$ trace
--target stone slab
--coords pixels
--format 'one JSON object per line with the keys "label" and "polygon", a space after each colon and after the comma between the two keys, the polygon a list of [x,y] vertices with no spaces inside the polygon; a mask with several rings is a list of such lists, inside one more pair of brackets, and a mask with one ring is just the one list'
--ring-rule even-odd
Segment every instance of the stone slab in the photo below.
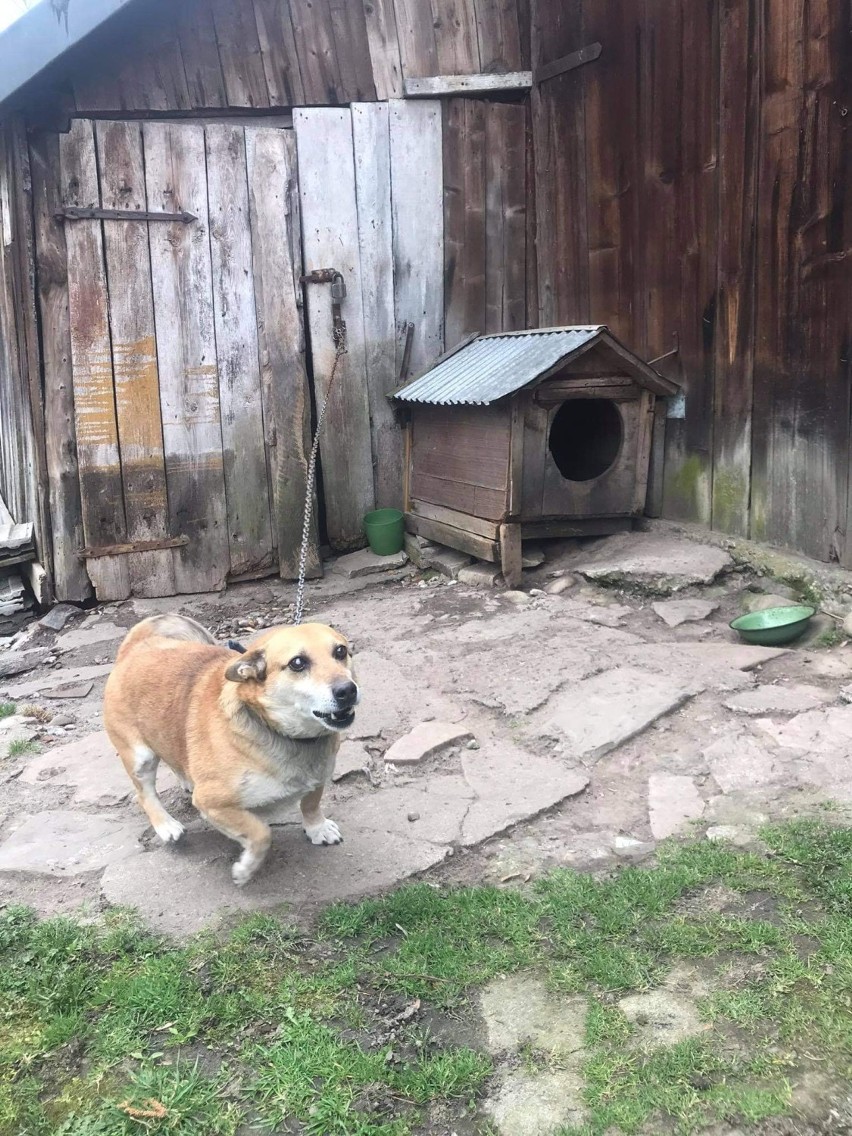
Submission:
{"label": "stone slab", "polygon": [[479,1006],[486,1026],[488,1050],[494,1055],[515,1051],[527,1043],[554,1056],[575,1054],[583,1045],[588,1004],[586,998],[579,996],[569,997],[556,995],[537,975],[522,973],[493,979],[480,993]]}
{"label": "stone slab", "polygon": [[140,824],[101,815],[68,810],[57,810],[25,816],[12,834],[0,846],[0,872],[21,872],[54,876],[70,876],[101,869],[109,865],[120,871],[127,860],[138,857],[142,850],[138,838],[141,832]]}
{"label": "stone slab", "polygon": [[32,670],[43,663],[50,653],[47,649],[34,649],[27,651],[9,651],[0,656],[0,680]]}
{"label": "stone slab", "polygon": [[548,705],[546,722],[539,732],[548,736],[564,737],[571,757],[587,760],[598,759],[619,745],[640,733],[656,720],[684,703],[694,692],[689,686],[676,684],[668,677],[634,667],[619,667],[586,679],[552,700]]}
{"label": "stone slab", "polygon": [[649,815],[651,831],[656,840],[661,840],[683,831],[690,821],[699,819],[703,814],[705,805],[692,778],[668,773],[654,773],[649,779]]}
{"label": "stone slab", "polygon": [[390,570],[400,569],[407,563],[408,557],[404,550],[389,556],[380,556],[374,553],[369,549],[365,549],[339,557],[334,563],[331,570],[335,574],[350,579],[377,574]]}
{"label": "stone slab", "polygon": [[39,626],[43,628],[57,632],[63,629],[71,617],[79,613],[79,609],[67,604],[60,604],[55,606],[44,616],[39,621]]}
{"label": "stone slab", "polygon": [[548,1071],[531,1071],[522,1067],[504,1074],[484,1104],[484,1110],[490,1117],[499,1136],[552,1136],[567,1127],[575,1128],[581,1125],[586,1114],[582,1096],[584,1084],[580,1071],[573,1068]]}
{"label": "stone slab", "polygon": [[384,754],[385,762],[396,765],[416,764],[449,745],[470,739],[472,735],[469,729],[457,724],[434,721],[427,721],[417,725],[408,733],[394,742]]}
{"label": "stone slab", "polygon": [[77,684],[104,678],[113,670],[113,663],[88,666],[62,668],[44,673],[38,678],[6,687],[6,693],[13,698],[23,698],[42,693],[48,696],[51,691],[68,684]]}
{"label": "stone slab", "polygon": [[737,735],[731,737],[719,739],[703,751],[703,756],[716,782],[724,793],[756,789],[766,785],[783,783],[794,784],[797,779],[788,762],[784,762],[766,746],[759,745],[752,737]]}
{"label": "stone slab", "polygon": [[719,602],[714,600],[694,599],[686,599],[659,601],[651,605],[655,613],[671,628],[675,628],[689,622],[699,622],[706,619],[719,608]]}
{"label": "stone slab", "polygon": [[45,698],[58,700],[67,699],[79,699],[86,698],[91,692],[94,685],[92,681],[78,683],[67,683],[48,691],[43,691],[41,695]]}
{"label": "stone slab", "polygon": [[452,579],[457,579],[461,570],[472,564],[473,558],[465,553],[439,545],[434,545],[430,550],[424,550],[421,554],[423,567],[435,570]]}
{"label": "stone slab", "polygon": [[725,550],[666,535],[632,533],[604,539],[591,555],[571,567],[589,580],[612,586],[633,587],[660,595],[667,595],[694,585],[709,584],[733,563]]}
{"label": "stone slab", "polygon": [[[101,731],[84,738],[53,748],[31,760],[20,777],[22,782],[33,785],[46,784],[71,787],[74,791],[73,804],[107,807],[122,803],[133,794],[132,785],[124,768],[105,732]],[[161,762],[158,771],[158,790],[178,788],[178,781],[172,772]],[[140,812],[142,826],[146,823]]]}
{"label": "stone slab", "polygon": [[496,586],[501,576],[501,571],[495,564],[480,562],[461,569],[457,578],[459,583],[469,586],[487,588],[492,588]]}
{"label": "stone slab", "polygon": [[544,592],[549,595],[558,595],[562,594],[575,586],[576,582],[572,576],[564,575],[553,579],[546,583],[544,588]]}
{"label": "stone slab", "polygon": [[760,724],[779,746],[808,753],[814,753],[821,757],[845,756],[852,754],[852,706],[844,705],[817,710],[812,710],[798,715],[786,723],[777,726],[767,721]]}
{"label": "stone slab", "polygon": [[461,826],[460,842],[466,846],[474,845],[583,791],[589,783],[589,777],[585,770],[569,768],[557,758],[527,752],[509,743],[495,741],[482,746],[479,750],[464,750],[461,755],[461,765],[466,784],[474,791],[476,798],[466,813]]}
{"label": "stone slab", "polygon": [[527,543],[524,543],[522,550],[522,567],[525,569],[533,569],[541,566],[545,561],[545,554],[543,549],[539,546]]}
{"label": "stone slab", "polygon": [[766,684],[732,694],[722,702],[727,709],[750,716],[760,716],[776,714],[792,715],[819,708],[827,702],[833,700],[831,694],[819,687],[806,685]]}
{"label": "stone slab", "polygon": [[62,635],[58,643],[61,648],[71,650],[119,640],[125,637],[129,629],[108,620],[87,621],[83,624],[70,630]]}
{"label": "stone slab", "polygon": [[333,777],[333,781],[338,781],[348,776],[360,773],[369,768],[370,762],[370,756],[363,744],[357,741],[349,739],[343,741],[337,756]]}

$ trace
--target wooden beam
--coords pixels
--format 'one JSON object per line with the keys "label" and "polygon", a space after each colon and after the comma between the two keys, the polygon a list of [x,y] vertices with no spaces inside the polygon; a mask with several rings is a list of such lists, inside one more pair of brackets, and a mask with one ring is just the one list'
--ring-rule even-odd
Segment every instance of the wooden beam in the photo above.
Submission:
{"label": "wooden beam", "polygon": [[441,75],[406,78],[404,82],[404,93],[406,98],[430,98],[517,90],[522,91],[532,88],[533,78],[531,71],[519,71],[500,74],[475,74]]}
{"label": "wooden beam", "polygon": [[466,553],[472,556],[495,563],[499,557],[499,546],[497,541],[493,541],[474,533],[434,520],[410,513],[405,513],[406,531]]}
{"label": "wooden beam", "polygon": [[187,546],[190,542],[188,536],[182,535],[177,537],[152,540],[121,543],[96,547],[88,547],[80,549],[78,555],[81,559],[95,559],[108,556],[118,556],[154,550],[169,549]]}
{"label": "wooden beam", "polygon": [[588,62],[594,61],[601,55],[602,46],[598,41],[559,58],[538,68],[534,75],[534,82],[538,84],[570,71]]}

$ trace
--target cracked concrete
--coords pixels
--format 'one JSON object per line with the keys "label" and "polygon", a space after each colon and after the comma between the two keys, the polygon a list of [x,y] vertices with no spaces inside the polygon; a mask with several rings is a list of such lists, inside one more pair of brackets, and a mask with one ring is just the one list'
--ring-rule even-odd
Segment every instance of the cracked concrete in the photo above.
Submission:
{"label": "cracked concrete", "polygon": [[[272,623],[287,611],[293,588],[276,581],[235,587],[220,595],[130,601],[70,616],[60,630],[36,624],[26,634],[26,650],[42,652],[35,669],[0,680],[0,695],[41,705],[52,723],[14,716],[0,726],[0,900],[27,901],[43,912],[114,903],[135,905],[152,928],[179,933],[216,923],[231,913],[287,905],[297,913],[319,903],[378,892],[418,873],[509,886],[558,864],[593,871],[652,855],[658,839],[698,833],[752,847],[765,820],[816,809],[827,799],[852,802],[852,708],[840,699],[852,680],[852,648],[774,650],[739,644],[726,623],[743,609],[754,582],[730,568],[723,553],[697,567],[694,542],[667,536],[667,563],[653,565],[655,543],[642,535],[593,542],[544,545],[545,564],[525,574],[523,607],[501,602],[501,592],[452,582],[420,588],[417,576],[329,577],[309,589],[310,617],[337,624],[353,639],[363,702],[341,753],[327,809],[344,831],[343,845],[318,849],[306,842],[293,812],[273,809],[273,851],[252,886],[240,892],[229,881],[234,844],[206,826],[163,766],[160,784],[164,799],[189,830],[181,848],[162,848],[133,799],[129,784],[100,727],[102,689],[123,630],[145,615],[177,609],[219,628],[255,611]],[[631,556],[643,588],[650,572],[684,570],[675,601],[654,601],[622,578],[615,588],[586,583],[559,594],[545,591],[548,581],[572,578],[582,564],[619,564],[629,578]],[[391,748],[419,725],[447,725],[446,743],[409,766],[384,761]],[[32,740],[42,748],[37,754],[7,753],[10,740]],[[521,1084],[506,1087],[506,1098],[526,1100]],[[698,577],[717,580],[712,586],[688,583]]]}

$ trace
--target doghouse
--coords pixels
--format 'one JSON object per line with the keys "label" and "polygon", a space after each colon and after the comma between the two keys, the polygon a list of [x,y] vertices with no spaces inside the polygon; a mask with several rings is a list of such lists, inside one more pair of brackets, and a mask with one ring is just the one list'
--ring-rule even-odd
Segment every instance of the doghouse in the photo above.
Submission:
{"label": "doghouse", "polygon": [[517,585],[521,575],[521,539],[609,534],[629,527],[645,505],[656,396],[676,395],[678,387],[624,347],[604,326],[554,328],[476,336],[443,357],[433,368],[397,392],[395,397],[407,408],[406,523],[409,531],[486,560],[500,563],[507,583]]}

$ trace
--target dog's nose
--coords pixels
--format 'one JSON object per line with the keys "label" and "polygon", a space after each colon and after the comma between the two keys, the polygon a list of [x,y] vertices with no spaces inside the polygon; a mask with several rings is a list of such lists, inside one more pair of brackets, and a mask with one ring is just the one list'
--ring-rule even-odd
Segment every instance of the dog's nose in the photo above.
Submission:
{"label": "dog's nose", "polygon": [[358,691],[357,685],[350,680],[346,680],[333,685],[332,692],[337,703],[343,707],[350,707],[356,702]]}

